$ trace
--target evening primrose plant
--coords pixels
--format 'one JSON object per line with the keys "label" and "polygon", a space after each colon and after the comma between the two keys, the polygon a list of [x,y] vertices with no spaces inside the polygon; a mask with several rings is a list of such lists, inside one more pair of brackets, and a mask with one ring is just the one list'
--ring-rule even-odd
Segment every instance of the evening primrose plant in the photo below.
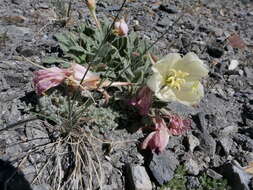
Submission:
{"label": "evening primrose plant", "polygon": [[[100,128],[99,133],[105,134],[105,130],[109,131],[121,127],[119,122],[123,120],[124,126],[129,126],[130,120],[129,114],[134,114],[136,123],[140,124],[139,128],[142,129],[146,128],[150,130],[146,137],[141,144],[141,149],[148,149],[155,153],[159,153],[165,150],[171,136],[175,136],[182,135],[190,129],[191,121],[177,114],[167,110],[165,104],[161,105],[161,101],[165,103],[175,101],[190,106],[198,104],[204,96],[204,88],[200,80],[208,75],[208,68],[196,54],[191,52],[182,57],[179,53],[171,53],[159,59],[154,55],[153,43],[151,44],[130,30],[125,20],[116,16],[112,24],[107,19],[99,20],[96,15],[96,0],[86,0],[86,4],[95,22],[94,25],[87,21],[68,31],[59,33],[54,36],[58,43],[61,51],[57,57],[48,57],[42,62],[49,67],[34,72],[34,77],[33,82],[36,93],[40,96],[44,96],[43,99],[47,104],[41,105],[43,113],[49,118],[54,116],[53,121],[64,128],[64,133],[59,136],[72,140],[68,136],[74,135],[74,142],[83,141],[83,145],[88,142],[82,140],[92,137],[90,131],[95,132],[94,128]],[[59,86],[64,88],[57,88],[58,92],[55,95],[52,91]],[[54,101],[58,95],[64,97],[59,98],[59,101]],[[133,109],[133,113],[128,111]],[[122,110],[113,108],[118,107]],[[64,89],[62,93],[60,89]]]}

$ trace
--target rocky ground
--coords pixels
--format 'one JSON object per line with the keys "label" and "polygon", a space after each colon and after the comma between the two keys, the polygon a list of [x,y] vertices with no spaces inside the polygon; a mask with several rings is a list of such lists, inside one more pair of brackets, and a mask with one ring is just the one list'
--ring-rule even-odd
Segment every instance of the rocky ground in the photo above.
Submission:
{"label": "rocky ground", "polygon": [[[186,189],[201,189],[199,176],[205,173],[211,178],[216,179],[225,178],[233,189],[253,189],[253,182],[250,175],[244,172],[243,167],[248,166],[253,160],[253,37],[253,0],[247,0],[216,0],[212,1],[204,0],[195,1],[177,0],[130,0],[121,14],[126,15],[131,30],[136,31],[141,38],[155,41],[162,33],[168,29],[167,33],[156,45],[156,49],[163,55],[169,52],[178,52],[184,54],[193,50],[210,68],[209,77],[204,82],[206,93],[205,97],[197,107],[186,107],[176,103],[171,103],[167,105],[173,111],[192,118],[192,130],[182,137],[171,137],[165,152],[161,154],[147,155],[138,148],[138,142],[143,136],[142,132],[131,133],[125,128],[113,131],[104,135],[107,139],[118,141],[129,140],[124,143],[120,143],[106,156],[101,153],[102,167],[104,171],[103,189],[159,189],[164,184],[173,178],[175,169],[180,165],[184,165],[187,172],[185,176],[187,180]],[[37,67],[27,62],[22,56],[38,63],[48,55],[57,54],[59,49],[53,35],[58,32],[70,29],[84,20],[89,19],[88,12],[83,1],[74,0],[72,4],[71,19],[65,27],[62,23],[65,16],[60,7],[50,1],[30,0],[0,0],[0,159],[11,161],[15,165],[22,169],[29,182],[34,182],[34,189],[51,189],[46,176],[40,176],[40,180],[33,180],[47,159],[49,152],[44,148],[50,141],[49,133],[44,120],[33,120],[33,114],[30,106],[36,104],[37,98],[31,83],[33,72]],[[97,9],[99,17],[111,15],[116,16],[121,4],[112,0],[98,1]],[[243,49],[233,48],[226,40],[232,33],[237,33],[247,46]],[[12,127],[8,130],[1,130],[6,127]],[[94,190],[99,187],[94,184]]]}

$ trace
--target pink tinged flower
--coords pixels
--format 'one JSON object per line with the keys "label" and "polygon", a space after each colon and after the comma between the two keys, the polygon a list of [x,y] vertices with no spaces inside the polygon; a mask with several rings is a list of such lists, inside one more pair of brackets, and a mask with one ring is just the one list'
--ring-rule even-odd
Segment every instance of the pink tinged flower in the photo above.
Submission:
{"label": "pink tinged flower", "polygon": [[49,89],[53,87],[57,86],[62,83],[65,79],[66,77],[70,76],[72,72],[70,70],[66,69],[61,69],[57,67],[52,67],[52,68],[37,70],[39,71],[34,72],[35,78],[34,76],[33,82],[35,89],[36,93],[39,95],[41,95]]}
{"label": "pink tinged flower", "polygon": [[136,96],[132,98],[129,102],[129,104],[137,108],[139,112],[139,114],[143,116],[148,114],[152,103],[152,100],[153,92],[146,86],[143,87],[138,90],[138,91]]}
{"label": "pink tinged flower", "polygon": [[114,27],[114,31],[116,35],[121,36],[127,36],[128,32],[129,31],[128,26],[124,19],[123,18],[121,19],[120,20],[115,22]]}
{"label": "pink tinged flower", "polygon": [[157,153],[164,151],[168,143],[169,139],[169,134],[168,129],[165,122],[162,118],[158,117],[156,117],[153,121],[155,125],[155,131],[150,133],[143,142],[141,146],[142,149],[144,149],[148,148]]}
{"label": "pink tinged flower", "polygon": [[189,129],[190,131],[191,121],[188,119],[183,119],[181,118],[177,115],[171,115],[170,118],[170,122],[168,126],[169,130],[172,135],[181,135],[188,131]]}
{"label": "pink tinged flower", "polygon": [[100,77],[96,74],[90,71],[86,71],[88,70],[84,67],[78,64],[73,63],[71,67],[71,69],[73,72],[72,78],[76,83],[80,83],[83,77],[84,77],[84,80],[82,82],[82,86],[87,88],[88,89],[93,89],[97,88],[97,86],[100,80]]}

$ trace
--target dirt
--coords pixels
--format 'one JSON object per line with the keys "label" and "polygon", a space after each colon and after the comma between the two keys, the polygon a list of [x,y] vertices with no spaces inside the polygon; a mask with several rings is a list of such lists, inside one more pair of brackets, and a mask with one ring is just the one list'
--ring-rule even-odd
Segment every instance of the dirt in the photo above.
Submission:
{"label": "dirt", "polygon": [[[205,87],[205,96],[199,105],[188,108],[176,103],[169,103],[168,108],[180,114],[191,118],[193,122],[191,131],[182,137],[171,137],[167,150],[168,152],[172,151],[179,163],[187,165],[191,159],[199,165],[188,176],[196,176],[210,168],[213,169],[220,168],[229,161],[236,161],[242,166],[246,166],[253,161],[253,61],[253,1],[249,0],[221,1],[217,0],[213,1],[202,0],[198,1],[174,0],[169,1],[141,0],[128,1],[122,13],[126,18],[131,31],[136,31],[141,38],[155,42],[163,32],[168,31],[156,44],[156,51],[161,55],[165,55],[169,52],[177,52],[184,54],[193,50],[210,68],[209,77],[203,81]],[[10,1],[0,0],[0,128],[0,159],[9,160],[12,164],[21,168],[27,179],[31,183],[50,153],[42,147],[51,142],[51,137],[45,121],[41,120],[33,120],[34,116],[30,109],[39,102],[32,85],[33,72],[39,68],[34,65],[30,64],[24,57],[38,63],[48,55],[57,55],[60,51],[53,37],[55,33],[71,29],[79,23],[90,19],[88,11],[83,1],[72,1],[71,20],[64,27],[64,17],[56,6],[49,1],[15,0]],[[115,141],[130,140],[126,143],[121,143],[114,147],[109,155],[105,155],[101,147],[99,154],[102,159],[102,165],[105,172],[104,189],[127,189],[126,181],[128,177],[125,171],[126,165],[130,163],[150,167],[149,162],[154,163],[147,158],[146,153],[139,150],[139,145],[144,135],[140,132],[130,133],[128,128],[123,127],[104,134],[104,138]],[[99,19],[104,15],[116,16],[122,2],[108,1],[98,1],[97,8]],[[243,49],[233,48],[228,44],[226,39],[233,33],[237,33],[247,46]],[[153,183],[153,189],[159,189],[159,184],[151,172],[147,169]],[[240,64],[233,70],[228,69],[232,60],[237,60]],[[192,151],[190,148],[192,141],[191,135],[197,138],[198,142]],[[40,183],[48,183],[46,174],[40,176]],[[1,130],[8,126],[10,130]],[[98,184],[94,183],[94,188],[98,188]],[[40,184],[37,180],[34,184]]]}

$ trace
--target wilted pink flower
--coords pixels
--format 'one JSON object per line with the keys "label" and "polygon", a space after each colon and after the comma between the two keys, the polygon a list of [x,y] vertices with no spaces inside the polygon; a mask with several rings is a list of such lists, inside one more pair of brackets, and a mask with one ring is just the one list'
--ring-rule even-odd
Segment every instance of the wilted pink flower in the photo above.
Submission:
{"label": "wilted pink flower", "polygon": [[181,118],[177,115],[171,115],[170,117],[169,115],[170,121],[170,122],[168,126],[169,130],[172,135],[181,135],[185,133],[186,131],[190,130],[190,127],[191,123],[189,119],[183,119]]}
{"label": "wilted pink flower", "polygon": [[158,117],[157,117],[153,120],[155,127],[155,131],[150,133],[143,142],[141,146],[142,149],[144,149],[148,148],[157,153],[164,151],[168,143],[169,139],[169,134],[168,129],[165,122],[162,118]]}
{"label": "wilted pink flower", "polygon": [[115,22],[114,29],[116,35],[123,36],[127,36],[129,28],[128,30],[128,26],[124,19],[123,18],[121,19],[120,20]]}
{"label": "wilted pink flower", "polygon": [[130,105],[134,106],[138,109],[139,113],[139,114],[143,116],[148,114],[149,112],[150,107],[152,102],[152,98],[153,92],[146,86],[143,87],[138,90],[138,91],[136,96],[132,98],[129,102]]}
{"label": "wilted pink flower", "polygon": [[[87,69],[84,67],[78,64],[73,63],[70,68],[73,72],[72,79],[78,84],[80,83],[84,75],[85,75],[85,77],[83,81],[82,82],[82,86],[88,89],[93,89],[97,88],[98,83],[100,82],[100,78],[97,74],[90,71],[87,72]],[[86,72],[86,75],[85,74]]]}
{"label": "wilted pink flower", "polygon": [[34,72],[35,76],[33,80],[34,85],[36,93],[39,95],[41,95],[49,89],[53,87],[57,86],[63,82],[66,77],[70,76],[72,72],[70,70],[66,69],[61,69],[57,67],[52,67],[52,68],[37,70],[39,71]]}

